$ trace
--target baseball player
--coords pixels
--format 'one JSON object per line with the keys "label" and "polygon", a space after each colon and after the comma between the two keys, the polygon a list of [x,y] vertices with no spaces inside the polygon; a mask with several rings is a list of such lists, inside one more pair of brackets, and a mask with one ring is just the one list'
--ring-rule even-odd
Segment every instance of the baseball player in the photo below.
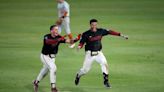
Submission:
{"label": "baseball player", "polygon": [[83,65],[83,66],[77,74],[75,80],[75,85],[78,85],[79,83],[80,77],[87,73],[90,69],[92,64],[94,61],[94,60],[98,63],[100,64],[104,79],[104,83],[105,87],[111,88],[111,86],[108,80],[108,66],[107,61],[103,53],[102,52],[102,47],[101,40],[103,36],[109,35],[120,36],[126,39],[128,39],[128,37],[118,32],[112,31],[114,30],[109,30],[101,28],[97,28],[97,20],[95,19],[91,19],[90,22],[90,26],[91,28],[87,31],[82,34],[82,37],[78,46],[78,49],[81,49],[84,45],[85,43],[85,53],[86,51],[85,59]]}
{"label": "baseball player", "polygon": [[[59,29],[59,32],[57,33],[61,34],[62,28],[63,26],[65,30],[65,31],[69,38],[69,39],[73,39],[73,38],[70,28],[70,16],[69,18],[70,14],[70,7],[68,3],[64,0],[57,0],[58,4],[57,7],[58,11],[58,15],[59,19],[58,20],[56,23],[59,27],[58,31]],[[71,44],[70,47],[70,48],[74,48],[75,44]]]}
{"label": "baseball player", "polygon": [[55,59],[58,52],[58,48],[61,42],[62,43],[72,43],[76,42],[80,39],[80,35],[79,34],[78,38],[72,39],[74,40],[66,39],[58,34],[58,26],[56,25],[52,25],[50,28],[50,34],[46,34],[44,37],[43,46],[42,51],[40,57],[43,64],[43,67],[40,72],[36,79],[36,81],[35,79],[33,83],[34,87],[34,91],[37,92],[38,92],[38,85],[41,80],[47,75],[48,71],[50,72],[50,78],[51,88],[52,92],[57,92],[56,83],[56,72],[57,68],[55,64]]}

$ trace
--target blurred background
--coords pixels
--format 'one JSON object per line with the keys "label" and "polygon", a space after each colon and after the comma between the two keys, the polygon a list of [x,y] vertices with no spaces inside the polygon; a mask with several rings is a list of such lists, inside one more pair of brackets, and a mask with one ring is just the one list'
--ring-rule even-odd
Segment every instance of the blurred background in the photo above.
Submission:
{"label": "blurred background", "polygon": [[[103,78],[99,64],[94,63],[90,72],[81,79],[79,87],[74,85],[74,78],[77,72],[81,67],[83,63],[85,53],[83,49],[78,52],[77,53],[76,48],[72,49],[68,48],[68,45],[64,44],[60,44],[59,52],[56,59],[57,71],[57,86],[60,92],[123,92],[164,92],[164,60],[164,29],[164,0],[65,0],[71,5],[71,30],[75,38],[78,33],[82,33],[89,29],[89,19],[96,18],[99,22],[99,27],[109,29],[111,28],[129,36],[129,40],[125,40],[119,37],[107,36],[102,39],[103,48],[103,52],[107,59],[110,66],[109,72],[112,89],[106,89],[103,85]],[[50,25],[54,24],[57,19],[57,4],[56,0],[0,0],[0,92],[33,92],[32,82],[36,77],[42,66],[39,55],[42,47],[43,36],[49,32]],[[45,79],[40,82],[39,92],[50,92],[49,75]],[[61,35],[65,35],[64,29]]]}

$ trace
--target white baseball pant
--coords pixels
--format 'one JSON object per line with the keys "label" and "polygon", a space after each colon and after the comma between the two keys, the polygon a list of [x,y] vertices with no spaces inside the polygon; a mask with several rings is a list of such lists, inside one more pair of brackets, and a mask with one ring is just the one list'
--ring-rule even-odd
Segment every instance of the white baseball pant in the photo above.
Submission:
{"label": "white baseball pant", "polygon": [[104,55],[101,51],[98,51],[98,55],[92,56],[91,55],[91,51],[87,51],[85,56],[85,60],[84,61],[83,66],[78,73],[79,76],[81,76],[85,74],[91,69],[91,64],[92,66],[93,61],[95,61],[100,64],[102,72],[106,74],[108,74],[108,66],[107,61]]}
{"label": "white baseball pant", "polygon": [[58,33],[61,34],[62,30],[62,27],[64,27],[64,29],[66,33],[66,34],[70,34],[71,33],[70,26],[70,19],[67,15],[67,17],[65,17],[61,25],[59,25]]}
{"label": "white baseball pant", "polygon": [[41,54],[40,57],[43,64],[43,67],[40,72],[38,76],[37,77],[38,82],[39,81],[43,79],[48,73],[49,70],[50,73],[50,83],[56,83],[56,72],[57,68],[55,64],[55,58],[50,58],[50,56],[48,55]]}

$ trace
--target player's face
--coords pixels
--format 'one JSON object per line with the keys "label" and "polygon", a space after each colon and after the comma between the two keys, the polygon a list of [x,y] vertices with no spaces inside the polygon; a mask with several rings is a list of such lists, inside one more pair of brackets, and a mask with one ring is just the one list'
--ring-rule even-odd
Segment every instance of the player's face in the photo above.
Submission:
{"label": "player's face", "polygon": [[53,29],[51,31],[51,35],[54,36],[58,36],[59,35],[58,32],[58,27],[53,27]]}
{"label": "player's face", "polygon": [[96,31],[97,27],[97,22],[92,22],[90,25],[90,26],[92,30],[92,31]]}

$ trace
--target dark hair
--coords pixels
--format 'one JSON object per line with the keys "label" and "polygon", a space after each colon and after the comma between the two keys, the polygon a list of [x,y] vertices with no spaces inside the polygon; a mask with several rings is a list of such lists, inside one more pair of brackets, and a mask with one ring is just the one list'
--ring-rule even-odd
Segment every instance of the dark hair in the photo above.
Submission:
{"label": "dark hair", "polygon": [[50,31],[55,27],[58,25],[53,25],[51,26],[50,27]]}
{"label": "dark hair", "polygon": [[95,19],[91,19],[90,21],[90,25],[92,22],[99,22]]}

